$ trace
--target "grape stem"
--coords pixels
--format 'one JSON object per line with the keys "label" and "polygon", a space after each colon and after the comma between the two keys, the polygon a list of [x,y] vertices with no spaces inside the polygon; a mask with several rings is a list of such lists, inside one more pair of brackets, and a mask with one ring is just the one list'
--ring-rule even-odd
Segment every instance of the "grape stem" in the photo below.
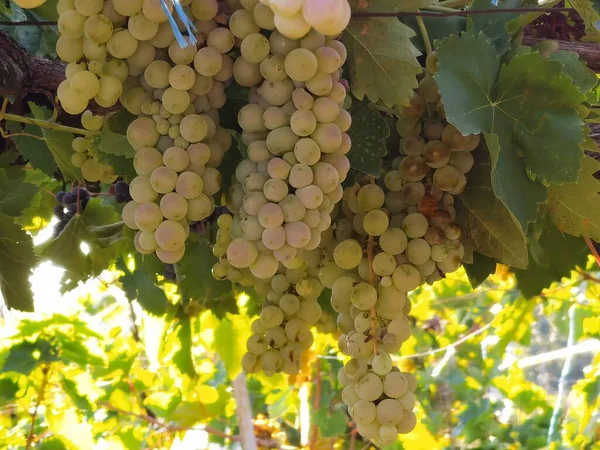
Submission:
{"label": "grape stem", "polygon": [[584,236],[585,241],[589,248],[597,263],[599,267],[600,265],[600,256],[597,251],[592,242],[588,236]]}
{"label": "grape stem", "polygon": [[55,122],[43,120],[36,119],[28,117],[5,113],[6,114],[0,115],[0,120],[4,120],[22,123],[27,124],[32,124],[37,126],[43,129],[54,131],[66,132],[81,135],[88,137],[99,133],[85,130],[78,128],[61,125]]}
{"label": "grape stem", "polygon": [[49,379],[50,373],[50,364],[45,364],[42,368],[42,372],[43,376],[38,392],[36,403],[33,411],[31,415],[31,421],[30,430],[27,438],[25,450],[29,450],[34,443],[35,431],[35,426],[38,414],[39,408],[43,403]]}
{"label": "grape stem", "polygon": [[[369,284],[373,285],[374,283],[373,257],[374,238],[373,236],[369,236],[367,250],[367,254],[369,265]],[[376,310],[374,306],[370,307],[371,331],[371,336],[372,338],[374,355],[378,354],[377,346],[376,329]]]}
{"label": "grape stem", "polygon": [[431,44],[426,27],[424,23],[424,21],[422,17],[418,16],[416,19],[424,44],[426,52],[427,55],[431,54],[433,50]]}
{"label": "grape stem", "polygon": [[[313,409],[316,413],[320,409],[321,391],[322,390],[321,369],[321,365],[319,359],[316,359],[315,366],[315,390],[314,397]],[[309,447],[310,450],[314,450],[317,444],[318,438],[318,434],[319,428],[317,423],[314,423],[311,429],[311,437]]]}

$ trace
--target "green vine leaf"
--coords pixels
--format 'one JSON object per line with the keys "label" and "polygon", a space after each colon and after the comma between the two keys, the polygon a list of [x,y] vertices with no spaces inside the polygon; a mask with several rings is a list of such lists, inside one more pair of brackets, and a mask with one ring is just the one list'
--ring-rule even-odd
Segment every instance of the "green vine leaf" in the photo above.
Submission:
{"label": "green vine leaf", "polygon": [[132,114],[125,110],[122,110],[108,117],[105,121],[100,133],[97,134],[92,141],[92,146],[100,152],[111,155],[122,156],[129,158],[133,158],[135,151],[128,141],[126,134],[127,127],[134,117]]}
{"label": "green vine leaf", "polygon": [[349,160],[352,168],[359,170],[375,177],[379,177],[381,170],[381,158],[385,156],[387,152],[385,140],[391,134],[387,123],[380,113],[368,107],[368,103],[355,100],[348,111],[352,117],[352,125],[348,132],[352,142],[352,147],[348,155]]}
{"label": "green vine leaf", "polygon": [[596,74],[587,67],[587,63],[579,59],[579,55],[575,52],[559,51],[549,55],[548,58],[554,61],[560,62],[563,66],[564,73],[572,79],[574,85],[584,94],[588,93],[591,90],[598,84],[598,78]]}
{"label": "green vine leaf", "polygon": [[589,250],[583,239],[564,234],[553,224],[547,220],[536,223],[530,235],[530,246],[529,250],[530,258],[530,263],[526,270],[514,269],[518,287],[524,296],[529,297],[540,295],[543,289],[548,288],[554,281],[559,281],[564,277],[569,277],[576,266],[585,267],[588,258]]}
{"label": "green vine leaf", "polygon": [[[81,170],[73,166],[71,162],[71,157],[75,151],[72,148],[73,134],[60,131],[41,129],[42,135],[48,148],[66,180],[81,179]],[[51,116],[50,111],[31,102],[28,104],[34,118],[41,120],[48,120]]]}
{"label": "green vine leaf", "polygon": [[[116,214],[112,208],[103,205],[101,199],[92,199],[88,203],[84,211],[80,214],[75,215],[56,239],[52,239],[40,245],[36,250],[42,260],[50,260],[67,270],[67,276],[73,281],[83,280],[101,273],[115,257],[119,249],[117,245],[109,245],[114,242],[110,239],[104,244],[100,227],[116,221]],[[86,244],[88,248],[82,248],[82,244]]]}
{"label": "green vine leaf", "polygon": [[8,179],[5,170],[0,169],[0,211],[10,216],[16,217],[21,215],[23,211],[29,204],[38,191],[38,189],[35,185],[25,182],[21,179]]}
{"label": "green vine leaf", "polygon": [[[51,153],[44,139],[40,128],[34,125],[27,125],[21,129],[21,124],[14,122],[8,122],[5,127],[10,134],[26,133],[27,135],[12,136],[11,138],[15,143],[19,153],[27,160],[32,167],[40,170],[48,176],[52,176],[57,166]],[[39,138],[31,137],[38,136]]]}
{"label": "green vine leaf", "polygon": [[584,141],[583,124],[575,108],[586,99],[569,77],[563,74],[563,64],[545,59],[537,52],[518,55],[507,64],[499,68],[499,58],[490,41],[482,35],[476,36],[466,33],[461,36],[452,36],[438,45],[439,71],[436,76],[449,121],[464,134],[493,133],[498,135],[501,153],[513,153],[523,159],[528,176],[545,184],[570,182],[576,180],[583,154],[579,144]]}
{"label": "green vine leaf", "polygon": [[[155,285],[154,281],[145,270],[139,270],[130,271],[127,267],[124,261],[120,258],[117,262],[117,268],[125,273],[120,279],[123,291],[130,301],[137,300],[141,307],[149,313],[155,316],[161,316],[165,314],[169,303],[164,291]],[[140,258],[139,260],[135,262],[141,262]]]}
{"label": "green vine leaf", "polygon": [[547,208],[549,215],[560,231],[576,236],[588,236],[596,241],[600,241],[600,195],[600,181],[593,176],[600,168],[600,162],[590,157],[584,157],[581,172],[577,182],[560,185],[551,185],[548,190],[548,199]]}
{"label": "green vine leaf", "polygon": [[381,101],[389,107],[405,105],[413,95],[413,91],[418,85],[416,77],[422,70],[417,58],[421,54],[409,39],[417,35],[411,28],[394,18],[368,18],[356,17],[350,23],[343,36],[343,41],[347,48],[351,80],[352,92],[360,101],[366,96],[370,101],[375,102]]}
{"label": "green vine leaf", "polygon": [[237,307],[230,281],[218,281],[212,275],[211,271],[214,264],[218,261],[208,246],[192,240],[187,242],[185,255],[177,266],[178,285],[184,297],[198,303],[202,304],[206,309],[210,309],[217,317],[221,318],[225,316],[226,312],[237,312]]}
{"label": "green vine leaf", "polygon": [[31,236],[21,229],[20,225],[14,223],[12,219],[4,214],[0,213],[0,292],[8,309],[16,309],[22,311],[33,311],[33,296],[29,280],[32,270],[38,262],[34,249]]}
{"label": "green vine leaf", "polygon": [[490,274],[494,274],[496,269],[496,261],[493,259],[477,252],[473,252],[473,262],[470,264],[464,264],[463,266],[473,289],[479,287],[482,283],[486,281]]}
{"label": "green vine leaf", "polygon": [[196,371],[192,355],[192,333],[191,320],[190,316],[182,314],[178,315],[179,322],[175,327],[174,333],[179,343],[179,347],[173,355],[172,361],[182,374],[192,378],[196,375]]}
{"label": "green vine leaf", "polygon": [[242,371],[241,361],[243,356],[246,351],[246,341],[251,333],[248,326],[244,327],[243,321],[233,320],[229,317],[224,317],[216,328],[215,333],[214,347],[225,367],[229,378],[233,379]]}
{"label": "green vine leaf", "polygon": [[[474,35],[482,33],[490,39],[499,55],[505,54],[510,49],[510,40],[513,34],[508,32],[507,27],[507,23],[521,15],[518,13],[514,12],[510,13],[477,14],[469,17],[467,23],[467,30]],[[518,8],[521,4],[521,0],[509,0],[502,3],[501,6],[497,6],[490,0],[474,0],[469,9],[476,10],[497,10],[509,8]]]}
{"label": "green vine leaf", "polygon": [[457,213],[457,220],[465,232],[472,240],[476,251],[501,263],[521,268],[526,268],[528,263],[526,239],[519,226],[509,211],[493,192],[490,174],[491,170],[491,164],[487,155],[483,149],[477,149],[475,156],[476,164],[467,175],[467,186],[464,192],[458,196],[455,202],[455,206]]}

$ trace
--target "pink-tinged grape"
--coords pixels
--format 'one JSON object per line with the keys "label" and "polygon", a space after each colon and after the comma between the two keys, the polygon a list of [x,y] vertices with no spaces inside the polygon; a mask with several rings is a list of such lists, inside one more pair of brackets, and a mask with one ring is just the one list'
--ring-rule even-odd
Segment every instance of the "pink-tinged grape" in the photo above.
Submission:
{"label": "pink-tinged grape", "polygon": [[184,228],[180,223],[170,220],[166,220],[159,225],[155,232],[156,241],[159,247],[167,251],[171,251],[172,252],[177,250],[182,247],[186,238],[186,233]]}
{"label": "pink-tinged grape", "polygon": [[242,238],[237,238],[230,243],[227,249],[227,257],[232,266],[240,269],[249,267],[256,259],[258,257],[258,253],[254,244],[253,243]]}

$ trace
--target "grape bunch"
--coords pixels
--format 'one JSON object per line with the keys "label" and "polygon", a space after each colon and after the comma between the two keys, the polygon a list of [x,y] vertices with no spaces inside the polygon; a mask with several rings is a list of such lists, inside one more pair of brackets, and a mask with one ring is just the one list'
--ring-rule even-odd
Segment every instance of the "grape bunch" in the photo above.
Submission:
{"label": "grape bunch", "polygon": [[330,229],[324,234],[320,278],[324,285],[332,289],[331,303],[338,316],[337,323],[341,334],[338,340],[340,352],[350,357],[339,374],[339,379],[344,388],[342,397],[362,436],[385,445],[395,441],[398,433],[408,433],[416,426],[414,411],[416,382],[413,375],[400,372],[393,364],[391,355],[400,351],[402,345],[410,336],[410,325],[407,319],[411,306],[406,294],[425,283],[431,284],[459,268],[465,251],[461,241],[461,229],[455,222],[454,195],[460,194],[466,187],[466,174],[473,166],[472,151],[479,145],[480,136],[462,136],[456,128],[446,122],[436,83],[432,76],[436,69],[435,53],[427,58],[427,71],[409,105],[403,108],[396,128],[402,138],[399,152],[383,162],[384,176],[377,180],[366,178],[345,189],[341,205]]}
{"label": "grape bunch", "polygon": [[57,193],[55,197],[58,204],[54,208],[54,216],[58,221],[55,226],[53,232],[53,236],[54,238],[58,237],[70,221],[76,214],[80,214],[85,210],[90,198],[90,193],[86,188],[80,187],[74,187],[70,192],[60,191]]}
{"label": "grape bunch", "polygon": [[116,203],[126,203],[132,200],[132,199],[129,193],[129,185],[123,180],[119,180],[114,183],[109,189],[108,193],[114,196]]}
{"label": "grape bunch", "polygon": [[[321,310],[317,300],[323,288],[318,276],[321,234],[330,227],[332,211],[343,195],[342,186],[350,167],[347,155],[351,144],[347,131],[351,125],[350,115],[343,108],[346,91],[340,80],[342,66],[346,58],[346,49],[340,41],[330,38],[341,32],[346,25],[332,24],[323,32],[309,26],[301,33],[284,32],[279,29],[291,15],[301,14],[299,8],[288,11],[284,2],[272,1],[266,7],[263,3],[247,2],[230,16],[229,29],[239,41],[239,55],[233,65],[233,77],[237,83],[251,89],[249,103],[240,109],[238,119],[248,157],[236,167],[234,183],[227,193],[227,206],[234,217],[221,225],[213,251],[220,260],[212,269],[216,279],[228,279],[246,286],[253,286],[266,297],[259,320],[254,325],[254,334],[248,341],[248,352],[244,358],[244,366],[250,373],[261,369],[267,373],[282,371],[291,374],[297,372],[302,354],[314,342],[310,328],[320,319]],[[260,30],[272,31],[268,39]]]}

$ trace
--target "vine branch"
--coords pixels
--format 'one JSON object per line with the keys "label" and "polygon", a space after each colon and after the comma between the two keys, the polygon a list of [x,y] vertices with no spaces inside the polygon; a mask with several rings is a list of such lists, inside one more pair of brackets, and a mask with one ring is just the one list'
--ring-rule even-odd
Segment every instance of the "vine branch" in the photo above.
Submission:
{"label": "vine branch", "polygon": [[30,450],[34,443],[35,431],[35,424],[37,419],[39,408],[44,401],[45,391],[49,380],[50,370],[50,364],[45,364],[42,368],[42,372],[43,376],[38,393],[36,403],[33,411],[31,415],[31,421],[30,430],[27,438],[25,450]]}
{"label": "vine branch", "polygon": [[89,131],[78,128],[61,125],[55,122],[31,118],[14,114],[4,113],[6,114],[0,115],[0,120],[3,120],[35,125],[43,129],[54,131],[68,132],[71,133],[81,135],[88,137],[98,133],[97,132]]}

